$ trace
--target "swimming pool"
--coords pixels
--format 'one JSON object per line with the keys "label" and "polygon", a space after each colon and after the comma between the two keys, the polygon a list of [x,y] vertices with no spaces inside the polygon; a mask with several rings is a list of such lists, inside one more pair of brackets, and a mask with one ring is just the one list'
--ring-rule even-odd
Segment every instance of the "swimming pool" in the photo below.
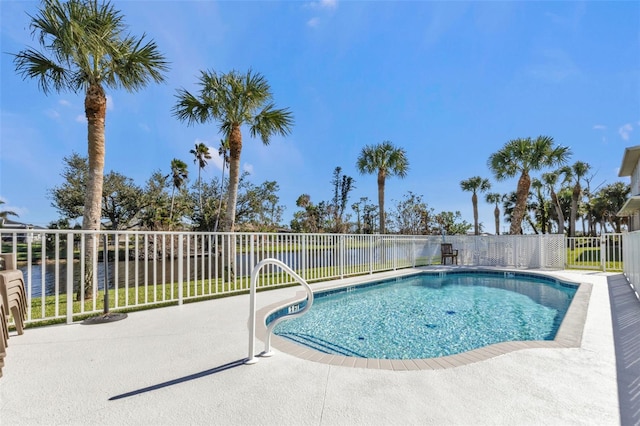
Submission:
{"label": "swimming pool", "polygon": [[[315,293],[315,301],[308,313],[301,317],[282,322],[275,327],[275,335],[322,353],[347,357],[403,360],[440,357],[462,353],[502,342],[525,341],[553,341],[579,285],[547,276],[519,272],[463,271],[429,272],[346,287]],[[305,302],[286,306],[271,313],[266,320],[267,324],[278,317],[302,308]]]}

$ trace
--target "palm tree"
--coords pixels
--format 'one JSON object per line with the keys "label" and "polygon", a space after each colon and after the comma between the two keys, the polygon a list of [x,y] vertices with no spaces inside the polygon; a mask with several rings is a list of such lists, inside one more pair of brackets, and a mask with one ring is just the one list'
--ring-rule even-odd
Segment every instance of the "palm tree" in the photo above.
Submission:
{"label": "palm tree", "polygon": [[495,204],[494,213],[496,235],[500,235],[499,226],[500,228],[500,211],[499,204],[502,199],[502,195],[498,193],[487,193],[485,197],[487,203]]}
{"label": "palm tree", "polygon": [[[107,1],[100,3],[96,0],[70,0],[64,3],[59,0],[44,0],[39,13],[31,18],[32,35],[37,39],[42,51],[28,48],[14,55],[15,69],[22,77],[36,79],[43,93],[67,91],[78,92],[83,91],[85,95],[84,103],[88,129],[88,150],[89,172],[85,193],[82,229],[99,230],[100,226],[104,175],[106,100],[105,88],[123,88],[129,92],[134,92],[144,87],[151,81],[161,82],[165,79],[162,74],[169,66],[153,41],[146,41],[144,36],[138,38],[130,36],[122,14]],[[85,299],[91,297],[93,288],[93,268],[87,267],[84,279],[84,287],[79,286],[78,298],[84,288]],[[88,237],[85,242],[85,256],[87,265],[91,265],[94,251],[94,237]]]}
{"label": "palm tree", "polygon": [[385,141],[376,145],[368,145],[363,148],[357,160],[357,169],[362,174],[370,174],[377,173],[378,194],[379,216],[379,226],[381,235],[385,233],[385,224],[384,197],[386,177],[395,175],[404,179],[409,168],[409,165],[405,150],[399,147],[395,147],[390,141]]}
{"label": "palm tree", "polygon": [[171,203],[169,221],[172,222],[174,206],[175,194],[176,189],[180,190],[182,186],[188,177],[187,164],[181,160],[174,158],[171,162],[171,174],[172,188]]}
{"label": "palm tree", "polygon": [[201,170],[208,164],[206,160],[210,159],[212,158],[210,154],[208,146],[201,142],[200,144],[195,144],[195,148],[189,151],[194,155],[194,163],[198,164],[198,177],[199,199],[199,204],[200,212],[202,215],[202,195],[201,174]]}
{"label": "palm tree", "polygon": [[219,148],[218,149],[218,153],[222,158],[223,162],[222,167],[222,174],[220,184],[220,195],[215,224],[214,228],[214,232],[217,232],[223,197],[224,177],[226,165],[228,164],[229,160],[228,151],[229,153],[229,146],[228,139],[221,139]]}
{"label": "palm tree", "polygon": [[461,190],[468,192],[472,192],[472,198],[474,221],[474,231],[475,235],[479,235],[478,210],[478,203],[477,192],[484,192],[490,189],[491,185],[488,179],[481,178],[480,176],[475,176],[460,182]]}
{"label": "palm tree", "polygon": [[574,185],[572,191],[571,214],[570,212],[569,233],[569,237],[575,237],[577,213],[579,208],[578,204],[582,195],[581,181],[590,170],[590,164],[580,161],[578,161],[572,165],[570,170],[571,172],[567,175],[569,179],[574,181]]}
{"label": "palm tree", "polygon": [[558,234],[564,234],[565,219],[562,207],[556,191],[555,187],[561,174],[564,174],[564,168],[553,172],[543,173],[542,177],[542,181],[547,187],[551,196],[551,200],[555,210],[558,223]]}
{"label": "palm tree", "polygon": [[64,2],[57,0],[45,0],[38,15],[31,17],[32,34],[40,43],[41,51],[28,48],[15,55],[14,60],[16,71],[26,78],[36,79],[41,90],[46,94],[52,91],[59,92],[67,90],[77,93],[81,91],[85,93],[85,113],[88,125],[88,144],[89,176],[85,193],[82,229],[98,230],[100,226],[105,147],[106,88],[114,89],[123,88],[130,93],[145,87],[150,81],[161,82],[165,79],[161,73],[168,70],[168,64],[153,41],[145,41],[145,36],[138,38],[129,35],[128,28],[124,23],[123,15],[107,1],[100,3],[96,0],[71,0]]}
{"label": "palm tree", "polygon": [[522,221],[526,213],[526,207],[531,181],[530,172],[539,170],[548,167],[555,167],[565,163],[571,154],[569,147],[555,147],[553,138],[546,136],[540,136],[535,139],[525,138],[514,139],[506,143],[503,148],[489,157],[488,166],[499,181],[519,175],[516,193],[516,202],[511,220],[510,229],[510,234],[520,234]]}
{"label": "palm tree", "polygon": [[177,93],[178,102],[174,108],[174,114],[180,121],[187,121],[188,124],[203,123],[213,120],[220,122],[219,131],[229,142],[229,187],[225,231],[233,232],[235,227],[235,217],[240,171],[240,160],[242,145],[241,127],[248,124],[251,137],[260,136],[263,143],[268,145],[273,134],[289,135],[293,122],[292,113],[287,109],[276,109],[272,99],[273,98],[269,84],[261,74],[249,70],[245,75],[234,71],[224,74],[202,71],[199,79],[200,91],[195,95],[182,88]]}

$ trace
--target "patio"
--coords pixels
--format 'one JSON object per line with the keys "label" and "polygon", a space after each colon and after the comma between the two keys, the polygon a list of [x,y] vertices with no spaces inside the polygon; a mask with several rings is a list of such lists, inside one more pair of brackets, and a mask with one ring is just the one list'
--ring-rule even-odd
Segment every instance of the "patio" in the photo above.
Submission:
{"label": "patio", "polygon": [[[556,271],[552,274],[574,281],[593,283],[593,287],[581,348],[520,350],[466,366],[432,371],[386,371],[320,364],[279,352],[253,365],[244,365],[248,344],[249,295],[244,295],[132,313],[124,321],[95,325],[71,324],[28,329],[23,336],[11,335],[0,385],[0,415],[3,424],[279,424],[286,423],[323,425],[344,424],[577,424],[633,424],[640,421],[639,352],[640,303],[633,296],[622,275],[593,272]],[[299,286],[258,293],[257,309],[294,296],[300,290]],[[255,348],[262,350],[263,342],[258,341]]]}

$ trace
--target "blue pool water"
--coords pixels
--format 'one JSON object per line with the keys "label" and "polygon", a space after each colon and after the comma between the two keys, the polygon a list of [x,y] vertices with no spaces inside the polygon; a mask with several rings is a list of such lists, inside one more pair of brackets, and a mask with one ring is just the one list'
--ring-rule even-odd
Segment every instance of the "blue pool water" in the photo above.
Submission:
{"label": "blue pool water", "polygon": [[[326,353],[357,357],[387,359],[409,359],[428,358],[456,354],[500,342],[522,340],[553,340],[578,286],[533,274],[483,272],[447,272],[444,276],[426,273],[315,294],[315,299],[311,309],[303,316],[282,322],[274,328],[275,334]],[[286,312],[286,307],[267,318],[267,323]]]}

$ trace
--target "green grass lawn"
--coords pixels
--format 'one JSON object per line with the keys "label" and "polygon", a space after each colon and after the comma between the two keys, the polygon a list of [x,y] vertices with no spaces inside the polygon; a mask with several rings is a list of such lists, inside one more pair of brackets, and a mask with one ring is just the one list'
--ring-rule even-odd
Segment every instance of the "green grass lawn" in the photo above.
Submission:
{"label": "green grass lawn", "polygon": [[[567,248],[567,267],[588,268],[599,270],[601,269],[601,257],[602,253],[600,247],[576,247],[575,249]],[[608,247],[607,259],[605,263],[606,270],[623,270],[623,264],[621,251],[612,246],[613,247]]]}

